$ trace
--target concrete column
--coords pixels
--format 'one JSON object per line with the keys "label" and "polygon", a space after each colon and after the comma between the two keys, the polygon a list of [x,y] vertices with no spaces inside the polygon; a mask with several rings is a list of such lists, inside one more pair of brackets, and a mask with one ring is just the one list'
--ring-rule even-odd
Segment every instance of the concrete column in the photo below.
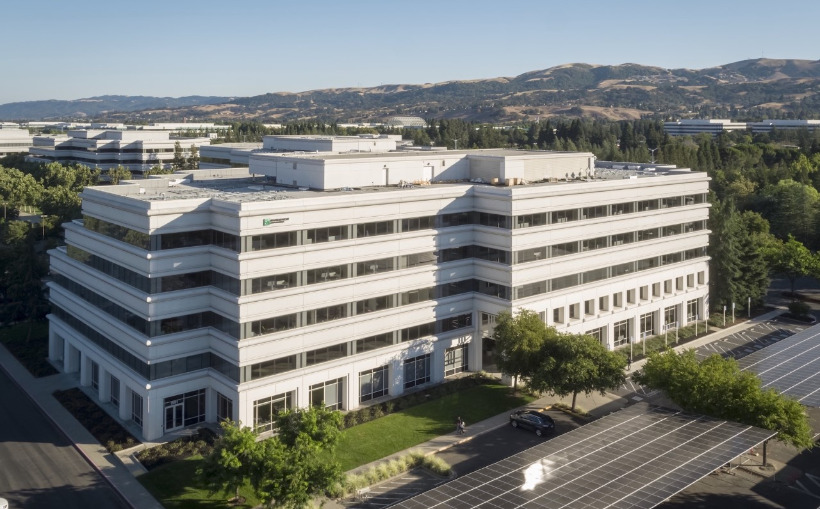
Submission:
{"label": "concrete column", "polygon": [[156,395],[152,397],[149,383],[148,389],[143,392],[143,435],[146,440],[155,440],[159,438],[164,434],[162,408],[163,403],[162,398]]}
{"label": "concrete column", "polygon": [[64,373],[71,373],[79,371],[80,368],[79,363],[79,353],[77,349],[67,340],[65,340],[64,345]]}
{"label": "concrete column", "polygon": [[389,372],[390,378],[393,382],[389,388],[389,392],[390,396],[395,397],[404,393],[404,366],[402,360],[396,359],[391,362]]}
{"label": "concrete column", "polygon": [[436,343],[432,352],[431,351],[430,374],[430,383],[437,383],[444,380],[444,364],[446,348]]}
{"label": "concrete column", "polygon": [[101,402],[110,402],[110,384],[109,373],[104,369],[103,365],[99,365],[99,384],[98,397]]}
{"label": "concrete column", "polygon": [[472,372],[477,372],[483,370],[483,338],[478,328],[476,328],[468,345],[468,360],[469,370]]}
{"label": "concrete column", "polygon": [[357,408],[360,404],[359,387],[359,375],[354,371],[352,371],[348,374],[345,388],[346,396],[344,399],[345,409],[348,410]]}
{"label": "concrete column", "polygon": [[90,361],[88,357],[84,353],[80,352],[80,361],[79,365],[80,369],[80,384],[85,387],[90,386],[91,382],[91,378]]}
{"label": "concrete column", "polygon": [[120,379],[119,401],[120,399],[119,412],[119,416],[121,420],[127,421],[131,419],[131,393],[127,386]]}
{"label": "concrete column", "polygon": [[64,358],[65,347],[63,338],[57,334],[51,327],[49,330],[49,359],[55,363],[62,363]]}

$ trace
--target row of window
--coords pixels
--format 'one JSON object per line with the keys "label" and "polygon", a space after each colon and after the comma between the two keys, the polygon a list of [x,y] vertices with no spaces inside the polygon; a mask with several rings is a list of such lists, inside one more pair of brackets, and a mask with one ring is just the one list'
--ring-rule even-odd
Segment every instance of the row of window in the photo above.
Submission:
{"label": "row of window", "polygon": [[[273,431],[277,417],[280,413],[295,409],[296,391],[290,391],[285,393],[259,399],[254,402],[253,428],[258,432]],[[343,377],[309,386],[309,401],[312,406],[320,406],[337,410],[343,409],[346,377]],[[386,365],[360,372],[358,376],[359,398],[361,402],[369,401],[389,394],[389,366]],[[431,378],[432,355],[428,353],[403,360],[402,364],[403,382],[406,389],[429,383]],[[445,350],[445,377],[468,370],[467,355],[467,345],[461,345]]]}
{"label": "row of window", "polygon": [[297,369],[390,346],[404,342],[471,327],[472,323],[472,314],[468,313],[438,320],[399,330],[337,344],[326,347],[250,365],[241,368],[241,382],[256,380],[280,374]]}
{"label": "row of window", "polygon": [[[613,344],[615,347],[622,346],[636,340],[635,331],[632,326],[632,319],[628,319],[617,322],[613,324]],[[656,333],[655,326],[655,312],[639,315],[637,325],[638,338],[642,338]],[[687,323],[700,319],[699,310],[699,303],[698,298],[685,302],[686,309]],[[677,306],[671,306],[664,309],[664,324],[678,324]],[[602,334],[602,332],[596,329],[595,333]],[[603,339],[599,336],[599,340]]]}
{"label": "row of window", "polygon": [[543,226],[550,224],[557,224],[581,220],[598,218],[684,206],[706,203],[707,199],[707,194],[696,194],[692,195],[677,196],[655,199],[579,208],[515,216],[513,224],[515,229]]}
{"label": "row of window", "polygon": [[475,211],[355,224],[342,225],[245,237],[240,240],[238,236],[214,230],[203,230],[170,234],[148,235],[89,216],[84,216],[84,226],[91,230],[145,249],[156,250],[212,244],[239,252],[256,251],[406,232],[469,225],[477,225],[508,229],[523,228],[580,220],[704,203],[706,199],[705,193],[617,204],[524,215],[514,217]]}
{"label": "row of window", "polygon": [[561,290],[619,276],[651,269],[697,258],[707,256],[706,247],[701,247],[680,252],[676,252],[588,271],[530,283],[518,286],[513,289],[513,299],[519,299]]}

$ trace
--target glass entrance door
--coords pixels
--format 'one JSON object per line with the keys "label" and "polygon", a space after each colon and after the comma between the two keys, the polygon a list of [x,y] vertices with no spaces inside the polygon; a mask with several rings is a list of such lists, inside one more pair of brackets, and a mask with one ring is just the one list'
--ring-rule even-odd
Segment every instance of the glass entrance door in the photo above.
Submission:
{"label": "glass entrance door", "polygon": [[165,409],[165,431],[168,432],[183,427],[184,420],[183,417],[184,404],[176,400],[166,404]]}

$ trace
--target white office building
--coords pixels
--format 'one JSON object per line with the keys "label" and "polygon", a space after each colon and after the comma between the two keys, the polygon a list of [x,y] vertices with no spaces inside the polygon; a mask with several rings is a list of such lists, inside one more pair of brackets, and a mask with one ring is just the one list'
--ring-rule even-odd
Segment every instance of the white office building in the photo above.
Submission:
{"label": "white office building", "polygon": [[682,120],[664,122],[664,129],[670,136],[695,135],[706,133],[715,136],[725,132],[746,130],[748,125],[744,122],[736,122],[726,119],[680,119]]}
{"label": "white office building", "polygon": [[87,189],[82,194],[84,219],[65,224],[66,245],[51,252],[49,357],[67,372],[75,372],[103,403],[117,408],[120,419],[135,423],[147,441],[182,427],[229,418],[268,432],[279,410],[322,403],[334,409],[351,409],[443,381],[461,372],[481,370],[489,359],[493,318],[502,310],[532,309],[560,331],[587,332],[612,348],[696,319],[708,307],[707,175],[673,167],[595,163],[593,154],[492,150],[477,151],[295,154],[253,153],[249,169],[202,170]]}
{"label": "white office building", "polygon": [[172,138],[169,131],[139,131],[78,129],[68,131],[67,135],[51,135],[35,136],[28,160],[34,162],[58,162],[64,164],[80,164],[104,170],[118,166],[122,166],[137,174],[157,166],[169,168],[174,156],[175,145],[178,141],[186,157],[190,156],[191,146],[199,147],[210,144],[210,138]]}
{"label": "white office building", "polygon": [[7,124],[0,127],[0,157],[4,157],[12,154],[27,153],[30,149],[33,143],[33,138],[27,129],[18,128],[16,124]]}

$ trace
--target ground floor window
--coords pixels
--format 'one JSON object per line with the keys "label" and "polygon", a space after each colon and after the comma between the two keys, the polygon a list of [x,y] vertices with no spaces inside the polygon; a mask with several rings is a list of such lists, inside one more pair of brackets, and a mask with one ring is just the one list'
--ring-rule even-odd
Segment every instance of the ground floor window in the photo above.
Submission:
{"label": "ground floor window", "polygon": [[137,393],[133,392],[131,394],[131,420],[135,422],[137,425],[142,426],[143,422],[143,400],[142,396]]}
{"label": "ground floor window", "polygon": [[344,377],[339,379],[328,381],[310,386],[310,400],[312,406],[323,406],[328,409],[333,410],[341,410],[343,405],[342,400],[344,383]]}
{"label": "ground floor window", "polygon": [[675,326],[677,322],[677,306],[671,306],[664,309],[664,323],[667,327],[671,326]]}
{"label": "ground floor window", "polygon": [[110,378],[110,401],[115,407],[119,408],[120,399],[120,381],[116,377],[112,376]]}
{"label": "ground floor window", "polygon": [[91,375],[91,386],[95,391],[99,392],[99,366],[95,361],[90,361]]}
{"label": "ground floor window", "polygon": [[450,348],[445,351],[445,362],[444,364],[445,376],[449,376],[466,371],[468,371],[468,345],[463,345]]}
{"label": "ground floor window", "polygon": [[597,340],[598,341],[602,343],[604,342],[604,329],[602,328],[597,328],[588,331],[584,334],[591,336]]}
{"label": "ground floor window", "polygon": [[276,417],[281,412],[294,409],[294,404],[296,400],[296,394],[294,390],[289,392],[264,398],[254,401],[254,427],[257,432],[271,431],[274,429]]}
{"label": "ground floor window", "polygon": [[640,316],[639,321],[639,331],[642,337],[652,334],[654,330],[654,313],[647,313]]}
{"label": "ground floor window", "polygon": [[431,354],[422,355],[404,360],[404,388],[411,388],[425,383],[430,382]]}
{"label": "ground floor window", "polygon": [[629,320],[625,320],[617,322],[613,325],[613,332],[614,346],[620,346],[628,343],[630,335],[629,324]]}
{"label": "ground floor window", "polygon": [[699,316],[698,309],[698,300],[694,299],[687,302],[687,321],[690,322],[697,320]]}
{"label": "ground floor window", "polygon": [[388,366],[386,365],[370,370],[364,371],[359,373],[360,401],[368,401],[388,394]]}
{"label": "ground floor window", "polygon": [[190,425],[196,424],[205,420],[205,416],[206,406],[205,402],[206,396],[206,389],[202,389],[177,395],[164,399],[165,431],[167,431]]}
{"label": "ground floor window", "polygon": [[217,393],[217,404],[216,408],[217,412],[217,421],[233,420],[233,401],[229,398],[218,392]]}

